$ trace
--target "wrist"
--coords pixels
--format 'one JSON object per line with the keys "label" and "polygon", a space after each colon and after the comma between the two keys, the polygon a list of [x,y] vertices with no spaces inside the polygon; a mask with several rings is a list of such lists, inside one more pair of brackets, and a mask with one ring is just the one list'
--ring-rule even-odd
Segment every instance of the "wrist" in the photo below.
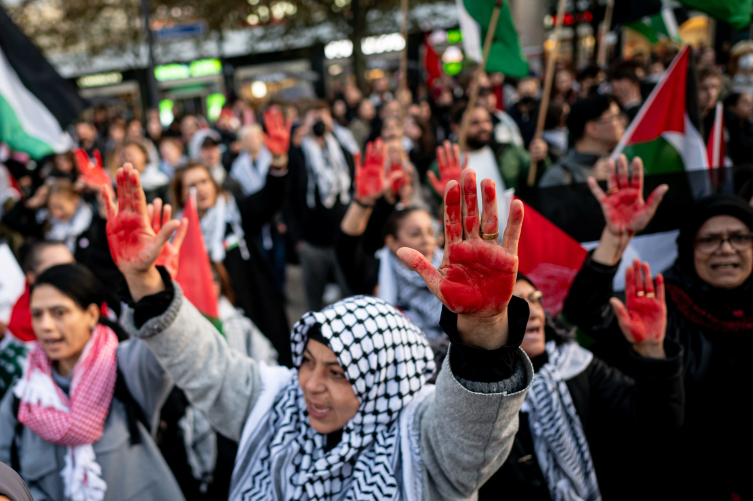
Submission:
{"label": "wrist", "polygon": [[133,301],[137,302],[144,297],[162,292],[165,288],[162,278],[155,265],[143,271],[132,271],[124,274]]}
{"label": "wrist", "polygon": [[282,169],[286,167],[288,163],[288,154],[282,154],[280,155],[273,155],[272,162],[271,160],[270,166],[276,169]]}
{"label": "wrist", "polygon": [[357,198],[354,198],[354,202],[360,207],[364,209],[370,210],[374,208],[375,202],[373,201],[365,200],[361,200]]}
{"label": "wrist", "polygon": [[479,317],[468,315],[458,314],[457,328],[463,343],[489,350],[495,350],[507,344],[509,331],[507,307],[503,312],[493,317]]}
{"label": "wrist", "polygon": [[621,235],[617,235],[611,232],[607,225],[604,229],[598,245],[593,254],[592,259],[601,264],[609,266],[613,266],[620,262],[623,253],[632,238],[628,234]]}
{"label": "wrist", "polygon": [[658,344],[654,343],[637,343],[632,345],[634,351],[644,358],[651,359],[666,359],[666,353],[664,349],[663,343]]}

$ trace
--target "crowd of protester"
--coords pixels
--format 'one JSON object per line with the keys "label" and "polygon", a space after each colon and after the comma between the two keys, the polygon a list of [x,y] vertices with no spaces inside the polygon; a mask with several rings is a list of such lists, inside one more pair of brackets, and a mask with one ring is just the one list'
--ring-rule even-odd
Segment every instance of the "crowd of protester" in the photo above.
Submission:
{"label": "crowd of protester", "polygon": [[[385,77],[374,81],[368,95],[349,82],[322,100],[268,103],[255,110],[241,100],[223,109],[215,123],[187,114],[163,128],[158,111],[149,110],[144,121],[93,109],[71,128],[76,148],[36,162],[6,148],[0,168],[0,237],[12,248],[27,282],[0,334],[0,464],[0,496],[37,501],[279,499],[529,499],[533,500],[664,499],[744,500],[753,495],[744,458],[753,447],[742,396],[751,377],[745,366],[753,325],[753,177],[738,193],[701,197],[681,215],[677,260],[668,270],[652,270],[638,259],[626,268],[624,293],[612,289],[628,241],[650,223],[670,186],[662,185],[643,198],[643,164],[608,158],[675,54],[618,60],[609,69],[557,67],[543,133],[536,133],[542,85],[538,75],[515,80],[483,74],[440,79],[431,89],[399,90]],[[522,196],[551,187],[587,183],[601,207],[607,226],[572,283],[561,315],[545,313],[535,280],[517,271],[517,243],[524,215],[509,189]],[[723,71],[707,48],[696,53],[699,112],[707,140],[717,102],[723,102],[728,166],[753,160],[753,96],[735,72]],[[186,229],[183,214],[193,195],[218,300],[219,322],[210,322],[185,297],[169,265],[155,266],[159,255],[179,252]],[[308,312],[290,328],[286,310],[291,264],[300,267]],[[577,331],[595,342],[581,347]],[[464,118],[468,128],[459,147]]]}

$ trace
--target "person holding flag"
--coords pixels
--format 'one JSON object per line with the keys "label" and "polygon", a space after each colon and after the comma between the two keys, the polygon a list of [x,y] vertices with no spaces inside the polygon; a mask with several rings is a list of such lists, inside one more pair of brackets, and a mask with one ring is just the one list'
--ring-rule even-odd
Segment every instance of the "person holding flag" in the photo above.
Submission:
{"label": "person holding flag", "polygon": [[[649,473],[639,485],[645,487],[646,499],[744,499],[751,492],[746,461],[724,460],[718,458],[739,458],[739,452],[753,448],[753,434],[747,421],[746,400],[740,397],[753,382],[753,378],[747,368],[747,359],[753,347],[753,208],[743,199],[730,195],[712,195],[696,201],[684,218],[677,241],[678,259],[665,273],[668,320],[666,337],[681,345],[684,353],[683,371],[686,407],[684,424],[678,435],[664,435],[654,444],[662,450],[660,464],[640,453],[630,456],[644,461]],[[644,229],[653,216],[668,187],[661,185],[643,201],[643,171],[640,159],[633,160],[630,176],[626,157],[620,156],[608,179],[608,193],[604,192],[592,178],[588,184],[601,205],[607,224],[596,249],[589,254],[571,287],[562,312],[569,320],[597,340],[594,351],[608,363],[633,376],[636,372],[630,361],[629,346],[619,333],[621,310],[613,301],[613,280],[627,244],[632,236]],[[638,298],[653,296],[655,292],[638,288],[633,294]]]}

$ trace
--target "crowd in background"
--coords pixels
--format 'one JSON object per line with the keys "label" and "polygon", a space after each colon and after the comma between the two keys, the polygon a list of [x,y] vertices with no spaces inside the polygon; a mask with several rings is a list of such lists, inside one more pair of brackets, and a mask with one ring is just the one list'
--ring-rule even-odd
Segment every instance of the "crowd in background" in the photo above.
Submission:
{"label": "crowd in background", "polygon": [[[431,89],[402,90],[386,76],[375,81],[367,94],[348,81],[324,100],[268,103],[256,110],[240,101],[227,105],[213,124],[201,116],[181,115],[164,128],[157,110],[149,110],[144,121],[93,109],[71,128],[77,148],[34,162],[21,153],[4,150],[0,182],[0,236],[10,243],[28,283],[7,325],[0,325],[0,426],[0,461],[10,463],[12,452],[37,501],[73,498],[58,488],[63,453],[27,438],[17,440],[18,403],[10,389],[29,364],[30,343],[40,338],[29,308],[32,294],[47,283],[85,311],[93,303],[101,306],[98,321],[116,334],[118,376],[112,380],[128,442],[145,444],[138,457],[94,447],[103,471],[130,460],[141,464],[127,471],[142,478],[132,486],[109,485],[107,499],[128,499],[155,478],[175,478],[151,487],[147,499],[225,499],[241,479],[230,480],[234,462],[244,457],[239,426],[218,428],[210,402],[231,396],[198,394],[197,386],[167,354],[134,339],[133,333],[168,314],[176,293],[144,307],[128,286],[108,240],[108,200],[89,171],[100,164],[120,194],[118,169],[128,162],[138,174],[146,201],[158,215],[163,201],[179,220],[192,190],[215,283],[222,334],[231,350],[271,366],[302,367],[304,355],[291,346],[291,330],[286,313],[286,267],[300,265],[308,309],[315,312],[355,294],[377,297],[399,308],[421,332],[433,354],[420,364],[442,366],[450,348],[460,351],[444,320],[443,301],[397,253],[408,246],[438,268],[445,258],[446,188],[466,167],[473,170],[479,204],[488,198],[481,180],[492,179],[501,223],[510,212],[507,188],[523,194],[554,186],[606,180],[609,190],[590,186],[604,209],[607,224],[598,247],[590,252],[569,293],[563,317],[545,314],[534,281],[518,274],[513,293],[529,305],[522,344],[536,375],[520,411],[519,430],[506,446],[509,454],[467,492],[455,484],[427,484],[450,499],[467,499],[480,488],[480,499],[644,499],[747,499],[752,495],[745,459],[753,446],[744,408],[744,389],[751,378],[744,368],[753,329],[753,180],[735,195],[715,195],[698,201],[681,220],[677,263],[656,280],[641,262],[629,268],[627,293],[652,302],[639,308],[631,296],[615,305],[612,283],[625,247],[621,235],[634,235],[647,225],[666,190],[626,203],[612,198],[620,190],[642,190],[642,167],[608,159],[676,52],[617,61],[607,69],[557,66],[542,135],[535,134],[543,85],[538,75],[514,80],[499,74],[440,79]],[[724,104],[728,165],[753,162],[753,96],[745,78],[753,49],[743,47],[733,71],[726,55],[705,47],[694,54],[700,116],[707,141],[717,101]],[[598,340],[593,354],[575,343],[575,326]],[[277,109],[290,133],[283,152],[274,134]],[[325,451],[351,432],[325,432]],[[56,366],[51,377],[68,394],[74,391]],[[636,339],[634,326],[642,319],[654,338]],[[381,161],[378,189],[370,188],[367,174]],[[469,115],[464,151],[456,149],[465,113]],[[633,216],[621,221],[610,209],[619,204]],[[455,375],[473,372],[450,359]],[[222,409],[250,415],[238,402]],[[478,85],[478,100],[469,111],[468,98]],[[159,377],[160,364],[177,383]],[[640,316],[650,310],[664,321]],[[181,316],[187,333],[194,326]]]}

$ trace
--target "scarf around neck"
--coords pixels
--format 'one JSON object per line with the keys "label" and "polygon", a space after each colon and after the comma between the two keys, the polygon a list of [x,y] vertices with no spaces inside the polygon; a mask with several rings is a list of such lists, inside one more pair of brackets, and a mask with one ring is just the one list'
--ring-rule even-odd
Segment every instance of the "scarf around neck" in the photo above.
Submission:
{"label": "scarf around neck", "polygon": [[421,331],[396,309],[378,298],[355,296],[336,303],[319,312],[309,312],[294,326],[291,337],[294,366],[300,367],[310,330],[314,325],[337,357],[360,403],[358,412],[343,428],[341,441],[329,450],[325,449],[327,437],[316,432],[310,425],[303,394],[295,371],[275,368],[285,374],[275,385],[273,396],[266,403],[260,398],[244,428],[232,477],[230,499],[247,501],[336,500],[370,500],[395,499],[398,489],[396,458],[401,450],[402,411],[425,396],[425,380],[435,369],[431,350]]}
{"label": "scarf around neck", "polygon": [[[228,194],[218,194],[216,202],[212,207],[208,209],[200,220],[200,225],[205,246],[212,261],[221,263],[225,258],[228,251],[236,247],[240,248],[242,257],[246,260],[251,258],[245,243],[241,214],[234,197]],[[182,217],[182,209],[177,215],[178,220]],[[231,229],[228,231],[228,224]]]}
{"label": "scarf around neck", "polygon": [[308,136],[304,137],[301,146],[305,157],[308,174],[308,182],[306,200],[307,205],[311,210],[316,207],[315,193],[318,188],[321,204],[326,208],[333,208],[338,198],[344,205],[350,202],[350,195],[351,179],[349,169],[341,148],[334,136],[328,133],[325,137],[326,160],[324,151],[315,140]]}
{"label": "scarf around neck", "polygon": [[[413,323],[422,330],[429,340],[437,339],[444,334],[439,325],[442,308],[442,304],[428,288],[420,275],[403,264],[388,248],[384,247],[376,253],[380,261],[378,276],[378,297],[403,310]],[[436,249],[431,261],[435,268],[439,267],[443,258],[443,250]]]}
{"label": "scarf around neck", "polygon": [[599,501],[601,497],[588,445],[583,428],[565,381],[583,371],[591,362],[593,355],[571,341],[557,347],[554,341],[547,341],[546,346],[547,362],[536,372],[531,388],[526,397],[521,410],[528,413],[535,454],[553,501]]}
{"label": "scarf around neck", "polygon": [[99,323],[94,329],[91,336],[74,368],[68,395],[53,381],[52,362],[38,342],[33,343],[26,372],[13,391],[20,401],[18,420],[45,441],[67,448],[64,468],[61,474],[64,481],[65,495],[75,501],[101,501],[104,497],[107,487],[96,459],[92,445],[102,437],[105,419],[109,413],[117,375],[117,335],[109,328]]}
{"label": "scarf around neck", "polygon": [[258,154],[258,158],[255,162],[250,154],[244,150],[233,163],[230,172],[230,176],[240,183],[244,195],[249,196],[264,188],[266,181],[266,177],[272,161],[272,154],[266,147],[262,147]]}
{"label": "scarf around neck", "polygon": [[90,227],[93,216],[93,212],[91,206],[87,203],[81,200],[74,214],[69,221],[63,221],[57,218],[50,216],[49,221],[51,226],[44,236],[48,240],[52,240],[64,242],[64,243],[72,253],[75,253],[77,237],[83,233]]}

